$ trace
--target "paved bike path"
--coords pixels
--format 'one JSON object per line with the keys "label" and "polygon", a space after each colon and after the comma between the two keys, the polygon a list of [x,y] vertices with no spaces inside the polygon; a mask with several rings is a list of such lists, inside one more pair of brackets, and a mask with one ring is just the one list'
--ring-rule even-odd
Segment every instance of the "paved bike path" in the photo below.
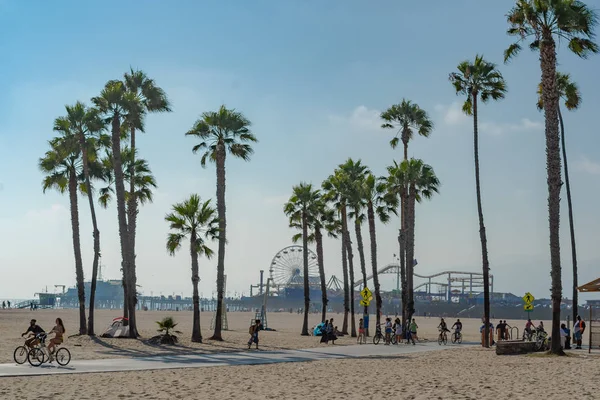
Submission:
{"label": "paved bike path", "polygon": [[434,342],[428,342],[415,345],[371,345],[332,346],[308,349],[272,351],[252,350],[237,352],[208,354],[172,355],[162,355],[132,358],[86,360],[72,359],[69,365],[64,367],[58,366],[55,362],[51,364],[46,363],[39,367],[33,367],[26,363],[22,365],[13,364],[0,364],[0,377],[87,373],[151,370],[186,368],[196,368],[216,366],[254,365],[290,362],[298,362],[361,357],[398,356],[415,353],[441,350],[467,346],[469,344],[441,346]]}

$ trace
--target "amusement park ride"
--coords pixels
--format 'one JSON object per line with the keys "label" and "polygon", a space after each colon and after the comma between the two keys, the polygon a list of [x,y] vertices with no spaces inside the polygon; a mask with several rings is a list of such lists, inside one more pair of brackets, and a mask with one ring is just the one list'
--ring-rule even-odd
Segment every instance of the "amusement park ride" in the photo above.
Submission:
{"label": "amusement park ride", "polygon": [[[419,296],[425,296],[430,299],[451,301],[452,297],[471,297],[483,292],[483,273],[463,271],[444,271],[428,275],[414,273],[414,277],[421,282],[415,282],[415,294]],[[266,308],[266,297],[270,295],[275,296],[284,296],[292,290],[303,288],[304,283],[303,264],[303,247],[298,245],[293,245],[284,248],[277,252],[271,261],[267,283],[269,290],[265,297],[263,308]],[[308,249],[309,273],[308,279],[311,290],[320,290],[319,268],[316,253]],[[396,275],[396,290],[400,292],[400,267],[398,263],[390,263],[378,270],[378,275]],[[343,290],[343,282],[332,274],[327,283],[327,291],[338,292]],[[263,295],[264,281],[264,270],[260,270],[260,284],[250,286],[251,297],[254,289],[259,289],[259,295]],[[360,289],[363,285],[362,279],[356,281],[354,287]],[[490,291],[493,292],[493,277],[490,273]],[[368,275],[367,281],[372,280],[372,275]]]}

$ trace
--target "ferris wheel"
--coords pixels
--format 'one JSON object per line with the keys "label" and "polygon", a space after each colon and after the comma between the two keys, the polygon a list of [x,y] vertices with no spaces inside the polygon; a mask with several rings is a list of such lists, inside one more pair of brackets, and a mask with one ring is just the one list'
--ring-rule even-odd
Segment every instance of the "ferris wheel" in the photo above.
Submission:
{"label": "ferris wheel", "polygon": [[[269,272],[272,279],[275,285],[286,286],[302,286],[304,282],[303,246],[293,245],[284,248],[277,253],[272,260]],[[308,256],[309,283],[314,284],[318,280],[319,274],[318,262],[317,257],[314,252],[308,249]]]}

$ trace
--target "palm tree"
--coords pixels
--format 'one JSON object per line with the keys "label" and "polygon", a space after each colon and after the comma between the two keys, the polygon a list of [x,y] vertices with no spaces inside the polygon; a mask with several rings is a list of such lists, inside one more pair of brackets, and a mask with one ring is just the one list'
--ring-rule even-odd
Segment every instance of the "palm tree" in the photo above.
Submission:
{"label": "palm tree", "polygon": [[92,98],[92,101],[99,111],[101,117],[111,124],[111,145],[113,158],[112,163],[114,170],[114,174],[119,232],[124,280],[124,301],[127,314],[130,338],[138,338],[138,333],[135,315],[137,300],[137,280],[133,261],[135,257],[130,246],[127,217],[122,155],[121,154],[121,137],[122,125],[126,122],[130,114],[141,115],[142,105],[133,94],[127,91],[124,83],[117,80],[108,81],[99,96]]}
{"label": "palm tree", "polygon": [[382,128],[391,129],[397,129],[397,134],[390,142],[391,147],[395,149],[401,140],[404,147],[404,160],[408,160],[408,145],[413,136],[415,130],[419,136],[429,137],[433,129],[433,123],[426,112],[417,105],[409,100],[403,99],[401,103],[393,105],[385,111],[381,113],[381,118],[385,121],[382,125]]}
{"label": "palm tree", "polygon": [[[136,157],[136,130],[144,131],[144,118],[147,112],[171,112],[170,105],[165,92],[161,88],[157,86],[154,80],[149,78],[143,71],[130,68],[129,72],[124,74],[124,82],[126,91],[130,94],[141,107],[134,108],[132,112],[128,113],[127,123],[127,127],[130,134],[130,156]],[[130,250],[133,255],[132,263],[134,271],[136,267],[135,260],[135,244],[137,221],[137,203],[136,190],[134,189],[135,175],[135,157],[129,164],[129,174],[133,177],[129,181],[129,193],[132,193],[127,202],[127,216],[130,246]]]}
{"label": "palm tree", "polygon": [[202,343],[202,338],[200,326],[200,299],[198,290],[199,274],[198,256],[205,255],[209,260],[214,252],[206,245],[206,240],[215,240],[218,235],[218,220],[215,209],[211,205],[211,200],[201,201],[200,196],[194,194],[183,202],[173,205],[172,210],[164,219],[170,223],[170,229],[174,231],[168,234],[166,245],[168,252],[173,256],[181,247],[184,238],[189,238],[192,270],[193,296],[193,317],[192,342]]}
{"label": "palm tree", "polygon": [[[556,51],[556,39],[568,41],[568,48],[579,57],[586,58],[592,53],[598,53],[598,46],[593,40],[597,17],[596,13],[583,2],[575,0],[518,0],[507,16],[510,27],[507,31],[509,35],[518,37],[517,41],[507,48],[504,55],[505,63],[518,54],[521,49],[521,43],[527,40],[531,40],[529,47],[540,52],[540,66],[542,74],[543,101],[545,117],[546,151],[550,245],[551,274],[552,284],[551,289],[553,322],[551,336],[558,338],[560,329],[560,307],[562,295],[559,230],[560,226],[560,194],[562,182],[561,173],[560,139],[558,126],[559,94],[556,79],[557,56]],[[551,352],[555,354],[564,354],[560,346],[560,341],[554,340],[551,346]]]}
{"label": "palm tree", "polygon": [[407,320],[410,321],[415,311],[414,306],[414,286],[413,282],[414,268],[414,259],[415,237],[415,204],[423,199],[430,199],[434,193],[438,193],[438,189],[440,184],[436,176],[432,167],[426,164],[421,160],[415,158],[402,162],[402,167],[407,173],[407,178],[409,190],[408,195],[407,220],[408,231],[407,232],[407,240],[406,257],[408,261],[407,267],[408,287]]}
{"label": "palm tree", "polygon": [[375,292],[376,306],[376,324],[380,325],[380,314],[382,306],[382,301],[378,276],[377,261],[377,247],[375,218],[376,213],[381,222],[385,224],[390,221],[390,213],[397,214],[396,209],[398,205],[398,201],[396,196],[388,196],[387,194],[385,181],[378,179],[372,174],[368,174],[362,183],[362,197],[366,200],[367,216],[369,227],[373,284]]}
{"label": "palm tree", "polygon": [[394,161],[393,165],[387,167],[388,176],[386,178],[386,197],[396,199],[400,205],[401,221],[401,227],[398,239],[400,249],[400,265],[401,291],[402,313],[402,325],[405,326],[407,314],[408,292],[407,272],[406,261],[406,233],[408,229],[406,218],[402,219],[402,215],[406,216],[406,212],[408,205],[408,179],[407,172],[403,166]]}
{"label": "palm tree", "polygon": [[[103,124],[98,115],[97,110],[88,108],[81,101],[72,106],[65,106],[67,115],[56,119],[54,123],[54,130],[61,133],[64,138],[74,136],[77,138],[79,145],[79,150],[82,156],[82,160],[87,160],[88,162],[82,162],[85,182],[85,192],[88,198],[93,229],[93,244],[94,252],[90,292],[87,334],[91,336],[95,335],[94,322],[95,294],[97,282],[98,268],[100,253],[100,237],[94,203],[91,181],[91,175],[89,162],[96,159],[96,138],[103,128]],[[91,144],[91,151],[87,151]]]}
{"label": "palm tree", "polygon": [[304,317],[301,335],[305,336],[309,336],[308,325],[308,315],[310,307],[309,275],[308,262],[308,246],[309,236],[308,231],[309,225],[309,221],[313,216],[309,214],[320,200],[320,194],[318,190],[314,190],[311,184],[302,182],[298,185],[294,186],[292,195],[284,206],[284,212],[289,219],[290,223],[290,227],[297,227],[299,222],[302,230],[303,256],[304,299]]}
{"label": "palm tree", "polygon": [[[573,270],[573,297],[572,320],[575,321],[578,311],[578,270],[573,212],[567,156],[565,139],[564,124],[561,111],[559,105],[558,113],[561,141],[562,154],[564,165],[569,220]],[[581,96],[577,84],[571,81],[570,75],[557,72],[556,77],[557,86],[559,97],[563,99],[565,103],[565,107],[570,111],[578,109],[581,102]],[[542,110],[544,108],[543,103],[543,88],[541,82],[538,87],[538,109]]]}
{"label": "palm tree", "polygon": [[250,144],[258,141],[250,129],[251,122],[241,113],[233,109],[227,109],[223,104],[217,112],[206,112],[197,120],[192,128],[186,135],[197,137],[202,141],[191,149],[195,153],[202,150],[201,166],[206,167],[207,159],[216,163],[217,187],[217,209],[219,220],[219,240],[217,274],[217,294],[218,298],[215,322],[215,328],[212,340],[222,340],[222,321],[224,289],[224,266],[226,239],[226,215],[225,192],[225,164],[227,153],[248,162],[254,151]]}
{"label": "palm tree", "polygon": [[344,289],[344,317],[342,327],[342,334],[348,334],[348,315],[350,311],[350,289],[348,279],[348,264],[347,227],[347,200],[346,198],[348,181],[344,172],[337,168],[333,174],[328,177],[322,184],[322,189],[325,191],[324,200],[332,203],[334,209],[337,211],[339,224],[337,224],[336,229],[339,229],[339,233],[342,237],[342,262]]}
{"label": "palm tree", "polygon": [[489,329],[490,307],[489,280],[489,266],[486,231],[484,223],[484,217],[482,208],[480,178],[479,161],[478,109],[478,98],[484,103],[490,100],[499,100],[504,98],[507,90],[504,78],[493,63],[488,62],[480,55],[476,55],[474,62],[464,61],[458,65],[458,72],[451,73],[449,78],[457,93],[467,97],[462,107],[465,114],[473,116],[474,136],[474,154],[476,191],[480,238],[481,244],[484,293],[484,346],[489,348]]}
{"label": "palm tree", "polygon": [[[415,131],[421,136],[425,137],[429,137],[433,129],[434,125],[427,112],[414,103],[409,100],[403,99],[400,104],[393,105],[381,114],[383,121],[382,128],[391,129],[397,129],[397,133],[390,142],[391,148],[396,148],[401,139],[404,149],[404,161],[408,160],[408,145],[413,136]],[[406,262],[412,263],[412,260],[407,260],[405,252],[406,246],[406,232],[407,228],[405,215],[407,206],[407,188],[404,188],[399,194],[400,198],[401,214],[400,218],[401,224],[398,239],[402,286],[403,290],[402,294],[403,324],[406,313],[406,283],[407,277],[403,273],[406,269]]]}
{"label": "palm tree", "polygon": [[[328,299],[327,294],[327,286],[324,265],[323,242],[323,233],[325,232],[329,237],[336,238],[338,237],[337,231],[339,230],[334,211],[328,207],[328,204],[323,199],[320,192],[317,189],[317,194],[314,196],[319,198],[314,201],[308,212],[308,224],[312,232],[308,237],[308,243],[316,243],[316,248],[319,270],[320,284],[322,300],[322,315],[321,322],[324,322],[326,318]],[[302,230],[302,221],[300,220],[290,221],[290,227]],[[296,243],[304,238],[301,232],[292,237],[293,242]],[[301,218],[301,213],[295,215]]]}
{"label": "palm tree", "polygon": [[79,307],[79,335],[86,334],[84,277],[80,238],[79,215],[77,195],[81,178],[81,168],[82,160],[78,140],[74,135],[55,138],[49,142],[50,148],[39,161],[39,168],[46,175],[42,184],[44,194],[49,189],[55,189],[63,195],[67,191],[69,195],[71,218],[73,247],[75,259],[75,267]]}
{"label": "palm tree", "polygon": [[[142,205],[153,202],[153,189],[157,187],[156,181],[147,161],[145,159],[134,157],[130,148],[126,147],[121,151],[122,155],[124,174],[124,181],[130,188],[132,181],[136,199]],[[112,162],[113,158],[111,152],[107,152],[106,157],[102,159],[103,178],[108,184],[99,190],[99,203],[103,208],[107,208],[114,195],[114,168]],[[128,189],[125,193],[125,197],[127,201],[131,198],[131,193]],[[131,175],[131,171],[134,171],[134,176]]]}
{"label": "palm tree", "polygon": [[[362,236],[362,224],[365,219],[364,208],[365,210],[365,200],[362,196],[362,185],[366,177],[370,172],[366,166],[361,164],[361,160],[355,162],[350,158],[344,164],[340,165],[341,169],[346,172],[349,181],[348,190],[348,203],[350,208],[349,217],[354,220],[354,225],[360,264],[363,278],[363,287],[367,287],[367,282],[366,265],[364,251],[364,246]],[[351,298],[354,299],[354,281],[353,266],[351,266]],[[368,307],[366,305],[363,311],[364,316],[368,316]]]}

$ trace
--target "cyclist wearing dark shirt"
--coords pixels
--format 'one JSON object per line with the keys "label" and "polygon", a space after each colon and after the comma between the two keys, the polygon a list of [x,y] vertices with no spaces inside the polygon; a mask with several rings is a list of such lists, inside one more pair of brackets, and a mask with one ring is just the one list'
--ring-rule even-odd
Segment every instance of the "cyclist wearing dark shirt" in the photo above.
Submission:
{"label": "cyclist wearing dark shirt", "polygon": [[31,334],[28,336],[34,336],[32,337],[31,337],[25,341],[25,346],[30,348],[38,344],[39,340],[38,335],[43,334],[45,334],[45,332],[40,326],[36,324],[36,320],[32,319],[30,322],[30,326],[28,328],[26,332],[21,335],[22,337],[28,334]]}
{"label": "cyclist wearing dark shirt", "polygon": [[462,321],[461,323],[460,319],[456,319],[458,320],[453,324],[452,328],[455,329],[455,332],[461,332],[462,330]]}
{"label": "cyclist wearing dark shirt", "polygon": [[442,332],[450,332],[447,327],[447,325],[444,319],[442,318],[441,317],[441,321],[439,325],[438,324],[438,329]]}

